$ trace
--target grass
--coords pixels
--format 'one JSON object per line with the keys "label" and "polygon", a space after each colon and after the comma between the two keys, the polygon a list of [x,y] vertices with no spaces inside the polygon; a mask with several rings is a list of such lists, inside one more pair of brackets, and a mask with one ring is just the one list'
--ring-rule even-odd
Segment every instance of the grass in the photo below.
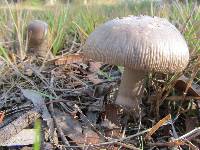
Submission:
{"label": "grass", "polygon": [[36,120],[34,127],[35,131],[35,139],[33,149],[36,150],[40,150],[41,140],[41,124],[40,120]]}
{"label": "grass", "polygon": [[163,4],[150,1],[135,2],[134,0],[118,0],[117,2],[109,1],[109,4],[105,3],[101,3],[97,0],[96,3],[94,1],[85,5],[80,1],[76,0],[72,3],[60,4],[59,3],[54,6],[42,6],[38,0],[31,1],[16,5],[11,5],[6,2],[5,5],[0,6],[0,27],[0,39],[1,49],[0,55],[9,62],[6,54],[9,50],[16,52],[19,58],[23,59],[27,49],[26,28],[29,22],[34,19],[38,19],[46,21],[49,26],[49,47],[55,56],[63,50],[66,52],[71,52],[70,48],[71,42],[80,43],[79,45],[83,45],[89,34],[99,25],[113,18],[131,15],[143,15],[158,16],[166,18],[176,26],[182,33],[187,41],[192,58],[197,56],[200,51],[200,5],[195,1],[190,1],[187,5],[173,0],[172,4],[168,3],[163,3]]}
{"label": "grass", "polygon": [[[47,6],[43,5],[37,0],[34,1],[28,1],[24,3],[15,5],[11,5],[6,2],[5,5],[0,6],[0,27],[0,39],[1,49],[4,53],[0,53],[0,55],[8,60],[10,57],[6,57],[5,52],[11,51],[17,52],[19,58],[23,59],[27,49],[26,28],[29,22],[34,19],[38,19],[46,21],[49,26],[49,31],[48,38],[49,36],[48,48],[52,51],[54,55],[60,54],[63,50],[67,53],[79,51],[79,50],[84,43],[90,33],[93,32],[96,27],[105,22],[113,18],[131,15],[143,15],[158,16],[166,18],[180,30],[184,36],[188,44],[191,56],[191,58],[196,57],[200,51],[200,42],[199,38],[200,32],[200,7],[196,0],[190,1],[187,5],[173,0],[172,4],[168,3],[163,3],[163,4],[147,0],[145,1],[136,2],[133,0],[126,0],[109,1],[109,3],[100,3],[99,0],[87,3],[89,4],[84,6],[83,1],[76,0],[71,3],[65,3],[64,5],[59,3],[54,6]],[[74,43],[79,43],[79,48],[71,51],[71,46]]]}
{"label": "grass", "polygon": [[[165,3],[167,4],[161,4],[154,2],[149,1],[145,1],[134,3],[133,0],[121,1],[116,2],[110,1],[109,5],[104,4],[97,1],[96,4],[93,1],[91,4],[85,5],[76,1],[74,3],[70,3],[63,5],[58,4],[52,7],[44,6],[46,8],[42,8],[39,1],[35,0],[37,1],[32,1],[28,4],[27,2],[21,5],[11,5],[7,4],[2,8],[0,10],[1,15],[0,18],[0,30],[2,43],[6,38],[6,41],[16,41],[11,46],[14,50],[18,50],[20,57],[23,57],[23,54],[26,50],[25,33],[25,29],[27,25],[30,20],[35,19],[40,19],[46,21],[49,25],[49,37],[50,41],[49,46],[55,55],[59,53],[68,43],[72,41],[74,35],[78,36],[76,39],[78,43],[84,43],[87,37],[99,24],[103,23],[108,20],[116,17],[120,17],[130,15],[145,15],[165,17],[178,27],[180,31],[182,31],[189,45],[191,52],[200,52],[200,41],[199,39],[200,25],[198,20],[200,19],[200,8],[195,1],[191,2],[187,5],[180,3],[174,1],[173,4]],[[31,2],[31,8],[35,8],[28,10],[30,4]]]}

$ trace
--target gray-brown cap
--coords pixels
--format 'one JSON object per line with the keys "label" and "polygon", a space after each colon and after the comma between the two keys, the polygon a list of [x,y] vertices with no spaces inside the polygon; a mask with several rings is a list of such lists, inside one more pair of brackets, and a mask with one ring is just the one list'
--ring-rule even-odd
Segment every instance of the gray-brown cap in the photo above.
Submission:
{"label": "gray-brown cap", "polygon": [[28,47],[27,54],[32,56],[39,56],[43,58],[53,58],[53,56],[50,50],[48,42],[49,42],[48,33],[48,24],[45,22],[41,20],[34,20],[29,23],[27,28],[28,36]]}
{"label": "gray-brown cap", "polygon": [[117,18],[107,22],[99,27],[92,33],[91,33],[86,42],[84,49],[84,53],[86,57],[93,59],[97,61],[105,62],[111,64],[126,66],[128,68],[129,68],[147,71],[166,72],[178,72],[183,70],[187,66],[189,59],[189,53],[187,45],[181,33],[177,30],[175,26],[165,19],[157,17],[143,16],[129,16],[121,19]]}
{"label": "gray-brown cap", "polygon": [[41,20],[34,20],[30,22],[28,26],[28,30],[29,40],[32,45],[39,45],[43,42],[47,35],[48,29],[48,24],[45,22]]}

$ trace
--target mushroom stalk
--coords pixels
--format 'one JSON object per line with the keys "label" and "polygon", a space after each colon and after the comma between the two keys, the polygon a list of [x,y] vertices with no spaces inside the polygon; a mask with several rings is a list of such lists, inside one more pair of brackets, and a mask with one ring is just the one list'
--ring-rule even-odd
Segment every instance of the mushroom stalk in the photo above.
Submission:
{"label": "mushroom stalk", "polygon": [[126,107],[129,107],[134,109],[134,111],[138,111],[139,109],[139,105],[141,102],[141,96],[143,93],[144,89],[143,84],[143,80],[145,75],[144,71],[134,70],[129,69],[131,68],[125,68],[124,72],[122,76],[121,83],[119,89],[118,95],[116,99],[116,104],[122,105]]}

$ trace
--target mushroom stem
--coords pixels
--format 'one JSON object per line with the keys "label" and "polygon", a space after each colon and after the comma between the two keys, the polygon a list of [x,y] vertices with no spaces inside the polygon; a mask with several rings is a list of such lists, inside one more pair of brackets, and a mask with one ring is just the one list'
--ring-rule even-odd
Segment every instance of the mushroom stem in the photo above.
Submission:
{"label": "mushroom stem", "polygon": [[145,75],[144,71],[134,70],[128,69],[130,68],[125,68],[123,75],[122,74],[121,84],[119,88],[118,96],[117,96],[116,100],[116,104],[125,106],[126,107],[133,108],[134,111],[139,111],[139,105],[141,102],[141,96],[143,93],[144,89],[143,84],[143,80]]}

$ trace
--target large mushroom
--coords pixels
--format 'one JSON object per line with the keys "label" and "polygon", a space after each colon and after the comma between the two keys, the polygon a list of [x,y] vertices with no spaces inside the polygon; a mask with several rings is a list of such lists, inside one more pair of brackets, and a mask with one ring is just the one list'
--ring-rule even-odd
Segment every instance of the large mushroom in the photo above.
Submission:
{"label": "large mushroom", "polygon": [[124,66],[124,70],[119,89],[118,95],[116,99],[117,104],[132,108],[137,112],[139,107],[138,106],[141,101],[141,96],[143,93],[143,81],[147,73],[151,71],[155,72],[166,73],[170,73],[181,72],[187,66],[189,59],[189,53],[187,44],[180,32],[176,28],[176,27],[169,22],[164,18],[145,16],[130,16],[119,19],[119,18],[111,20],[100,26],[92,33],[89,36],[87,40],[83,50],[85,57],[89,58],[94,60],[116,65]]}
{"label": "large mushroom", "polygon": [[51,58],[53,56],[51,52],[49,51],[48,44],[48,40],[47,36],[48,30],[48,24],[45,22],[41,20],[34,20],[30,22],[27,29],[28,35],[28,54],[39,56],[45,58]]}

